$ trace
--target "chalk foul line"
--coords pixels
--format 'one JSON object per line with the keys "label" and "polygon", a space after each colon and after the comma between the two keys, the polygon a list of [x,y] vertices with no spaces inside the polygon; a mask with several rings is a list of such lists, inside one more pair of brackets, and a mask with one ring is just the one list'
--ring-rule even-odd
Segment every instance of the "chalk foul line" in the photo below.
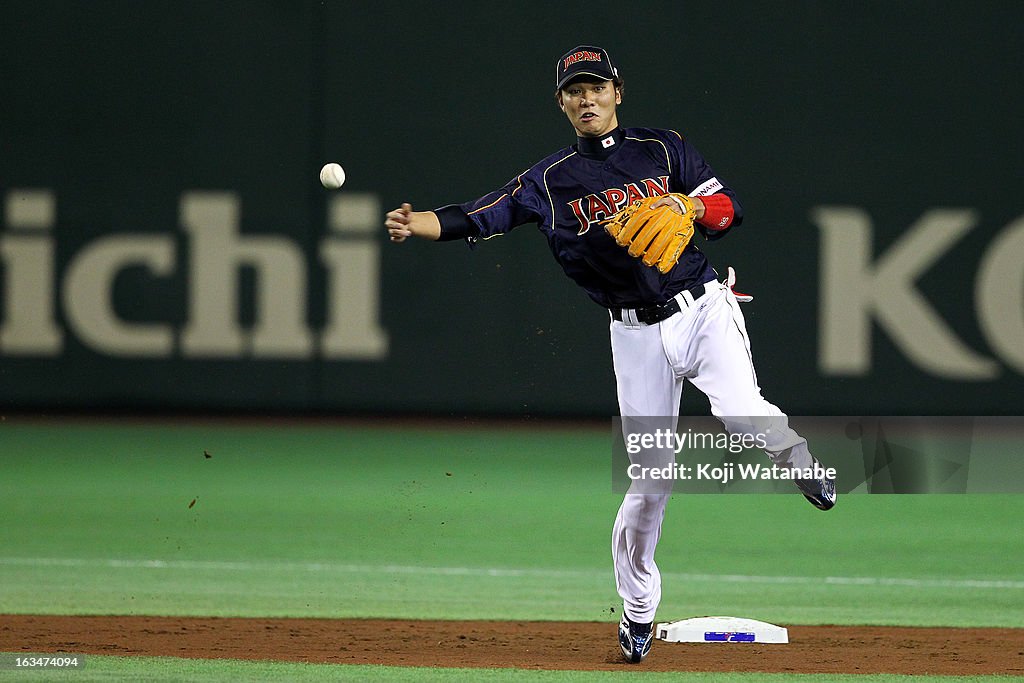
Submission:
{"label": "chalk foul line", "polygon": [[[517,577],[547,579],[558,578],[603,580],[611,577],[611,570],[583,570],[527,568],[451,567],[402,565],[377,565],[327,562],[184,560],[173,559],[107,558],[0,557],[0,567],[50,567],[232,572],[294,572],[381,575],[403,575],[486,577]],[[967,589],[1001,589],[1024,590],[1024,580],[1010,580],[962,578],[791,576],[662,572],[663,577],[676,581],[715,583],[820,586],[844,586]]]}

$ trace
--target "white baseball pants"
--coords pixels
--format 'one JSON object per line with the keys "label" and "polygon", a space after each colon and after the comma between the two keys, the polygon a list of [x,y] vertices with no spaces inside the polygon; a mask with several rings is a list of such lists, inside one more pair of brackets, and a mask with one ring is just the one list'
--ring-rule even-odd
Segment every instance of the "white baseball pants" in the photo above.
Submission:
{"label": "white baseball pants", "polygon": [[[619,406],[625,433],[628,424],[643,424],[643,417],[671,418],[671,427],[675,430],[684,381],[689,380],[709,398],[712,414],[721,420],[729,432],[742,432],[747,421],[730,418],[772,416],[772,437],[765,450],[775,465],[791,467],[811,467],[812,461],[805,440],[789,428],[785,414],[762,397],[753,366],[744,320],[731,287],[713,280],[705,285],[705,294],[695,301],[687,291],[676,296],[682,311],[655,325],[643,325],[624,312],[622,322],[611,321],[610,335]],[[612,549],[617,590],[622,598],[626,616],[638,623],[652,622],[661,598],[661,576],[654,558],[669,493],[634,493],[635,485],[625,495],[613,526]],[[660,452],[646,452],[630,459],[646,458],[645,463],[676,461],[672,449]]]}

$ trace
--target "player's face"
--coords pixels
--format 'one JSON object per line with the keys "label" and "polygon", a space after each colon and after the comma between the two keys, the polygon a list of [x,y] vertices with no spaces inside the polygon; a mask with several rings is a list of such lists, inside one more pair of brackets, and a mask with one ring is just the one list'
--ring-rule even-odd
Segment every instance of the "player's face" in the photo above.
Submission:
{"label": "player's face", "polygon": [[559,91],[559,104],[580,137],[601,137],[618,126],[616,108],[621,102],[621,95],[611,80],[591,82],[585,81],[572,82]]}

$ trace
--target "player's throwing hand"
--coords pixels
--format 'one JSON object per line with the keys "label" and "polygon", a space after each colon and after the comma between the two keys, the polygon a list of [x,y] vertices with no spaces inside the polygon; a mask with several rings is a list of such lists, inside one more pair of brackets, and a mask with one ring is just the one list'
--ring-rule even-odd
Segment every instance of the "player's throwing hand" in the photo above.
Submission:
{"label": "player's throwing hand", "polygon": [[412,209],[410,203],[403,203],[400,208],[394,210],[386,214],[385,226],[387,227],[391,242],[402,242],[408,237],[412,235],[409,225],[411,220]]}
{"label": "player's throwing hand", "polygon": [[440,224],[435,213],[431,211],[419,212],[413,212],[410,203],[403,203],[400,207],[387,213],[385,223],[391,241],[397,243],[404,242],[408,237],[415,236],[437,241],[440,234]]}

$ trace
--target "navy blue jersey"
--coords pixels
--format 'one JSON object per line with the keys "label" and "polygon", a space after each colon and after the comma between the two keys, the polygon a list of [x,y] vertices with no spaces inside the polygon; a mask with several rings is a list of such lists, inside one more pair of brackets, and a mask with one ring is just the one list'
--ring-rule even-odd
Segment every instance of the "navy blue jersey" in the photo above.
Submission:
{"label": "navy blue jersey", "polygon": [[691,240],[674,268],[665,275],[631,256],[610,237],[599,222],[638,198],[676,192],[699,197],[721,192],[731,199],[735,213],[732,225],[739,224],[743,212],[732,191],[717,176],[698,151],[674,131],[643,128],[618,129],[601,139],[580,139],[580,144],[563,149],[529,168],[500,189],[460,206],[477,232],[470,239],[486,239],[509,232],[517,226],[534,222],[546,237],[554,257],[568,275],[600,306],[632,308],[666,301],[684,289],[714,279],[715,273],[701,249]]}

